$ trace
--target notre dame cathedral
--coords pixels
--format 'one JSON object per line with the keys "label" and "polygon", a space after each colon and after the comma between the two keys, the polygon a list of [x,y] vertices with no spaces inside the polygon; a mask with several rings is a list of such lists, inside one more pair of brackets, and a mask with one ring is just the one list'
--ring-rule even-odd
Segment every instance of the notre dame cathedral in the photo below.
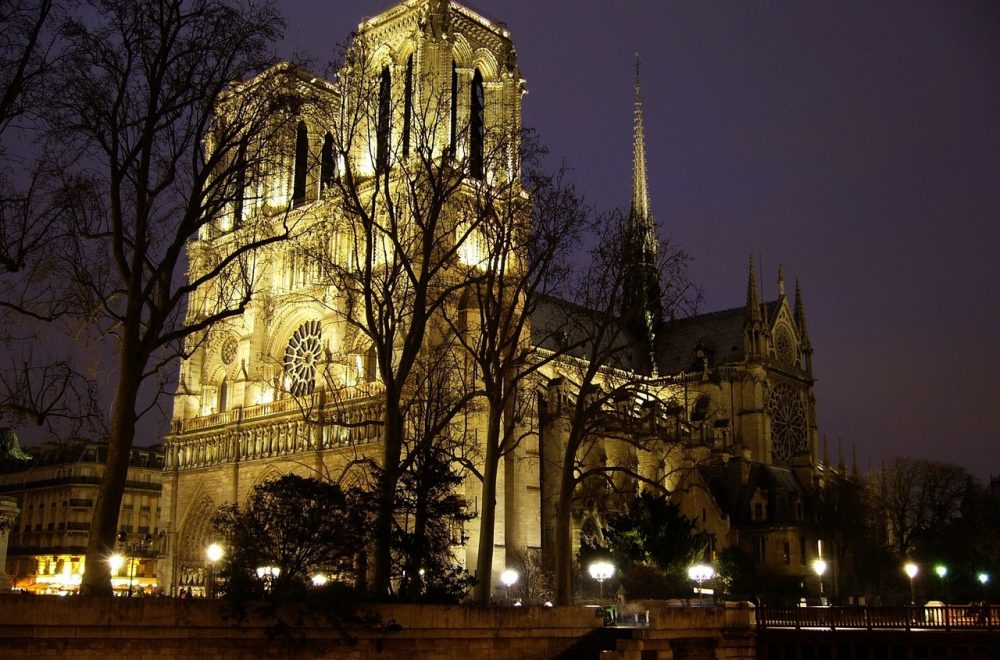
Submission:
{"label": "notre dame cathedral", "polygon": [[[737,545],[762,569],[791,578],[804,575],[823,547],[809,524],[809,500],[821,477],[810,346],[800,286],[789,292],[779,269],[776,300],[763,300],[752,260],[746,282],[746,303],[742,306],[663,322],[656,271],[656,232],[647,185],[642,108],[636,84],[634,166],[625,260],[631,267],[621,304],[644,310],[643,322],[632,334],[649,358],[638,376],[656,381],[658,396],[669,400],[684,442],[657,462],[633,456],[645,479],[662,482],[689,517],[713,539],[712,553]],[[220,505],[243,501],[256,484],[286,473],[339,479],[360,456],[378,456],[379,427],[362,422],[381,416],[383,384],[373,352],[346,320],[357,304],[310,262],[294,239],[270,245],[256,260],[256,292],[244,315],[210,331],[181,365],[166,448],[161,527],[168,532],[168,558],[161,565],[161,584],[171,592],[203,587],[206,546],[214,540],[210,519]],[[452,0],[407,0],[359,25],[355,39],[369,49],[364,58],[344,63],[372,83],[368,102],[350,104],[343,87],[285,64],[261,74],[309,97],[308,108],[273,147],[275,164],[246,185],[251,192],[190,249],[210,255],[214,242],[235,240],[230,229],[248,214],[272,214],[298,227],[300,236],[317,227],[347,268],[376,270],[378,258],[359,260],[348,255],[351,228],[342,223],[341,197],[325,194],[339,176],[353,176],[357,187],[387,185],[397,164],[388,154],[447,154],[466,163],[478,191],[518,179],[518,163],[494,136],[520,134],[523,85],[509,31]],[[534,549],[546,556],[556,516],[558,469],[551,460],[567,442],[562,403],[581,395],[566,376],[568,357],[540,368],[536,410],[518,446],[501,458],[497,478],[492,585],[496,586],[509,551]],[[479,516],[465,523],[455,557],[471,571],[476,565]],[[599,523],[600,507],[582,497],[571,515],[575,540]],[[479,512],[480,483],[470,470],[458,492],[474,515]],[[474,445],[482,415],[468,413],[454,422]],[[484,261],[471,234],[457,256],[466,265]],[[338,423],[318,423],[311,410],[336,405]],[[348,141],[334,135],[333,123],[357,128]],[[549,319],[559,314],[559,304],[551,301],[536,310]],[[611,463],[623,457],[611,448],[599,460]],[[198,259],[193,257],[189,278],[198,278]],[[249,95],[258,81],[249,81],[240,88]],[[355,124],[344,118],[359,107]]]}

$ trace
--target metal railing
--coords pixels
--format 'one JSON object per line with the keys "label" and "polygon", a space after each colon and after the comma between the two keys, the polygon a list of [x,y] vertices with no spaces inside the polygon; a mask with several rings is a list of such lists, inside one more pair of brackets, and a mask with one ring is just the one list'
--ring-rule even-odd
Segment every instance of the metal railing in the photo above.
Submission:
{"label": "metal railing", "polygon": [[968,605],[958,606],[935,606],[874,607],[862,606],[806,607],[759,607],[756,614],[758,628],[801,628],[887,630],[976,630],[995,631],[1000,630],[1000,605]]}

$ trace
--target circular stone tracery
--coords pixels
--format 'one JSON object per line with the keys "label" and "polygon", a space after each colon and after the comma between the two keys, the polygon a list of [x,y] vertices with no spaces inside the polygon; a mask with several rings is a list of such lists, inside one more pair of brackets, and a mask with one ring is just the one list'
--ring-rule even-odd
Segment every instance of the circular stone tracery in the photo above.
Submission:
{"label": "circular stone tracery", "polygon": [[791,336],[785,327],[780,327],[777,332],[775,343],[775,347],[777,356],[780,361],[785,364],[789,364],[793,363],[793,349]]}
{"label": "circular stone tracery", "polygon": [[238,348],[238,342],[236,338],[231,335],[227,336],[222,345],[220,351],[220,356],[223,364],[229,365],[233,362],[237,354]]}
{"label": "circular stone tracery", "polygon": [[288,379],[288,388],[290,393],[295,396],[299,396],[311,393],[314,388],[316,368],[322,352],[321,339],[321,326],[319,320],[311,320],[303,324],[295,331],[290,339],[285,352],[283,365]]}
{"label": "circular stone tracery", "polygon": [[771,390],[768,401],[768,411],[771,417],[771,432],[773,456],[777,460],[788,462],[793,456],[806,453],[808,448],[805,407],[798,391],[787,383],[778,383]]}

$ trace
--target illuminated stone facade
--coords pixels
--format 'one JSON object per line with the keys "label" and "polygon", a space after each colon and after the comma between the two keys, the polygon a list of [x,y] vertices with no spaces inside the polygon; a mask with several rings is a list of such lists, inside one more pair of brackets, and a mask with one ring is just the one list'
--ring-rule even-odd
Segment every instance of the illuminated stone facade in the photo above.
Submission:
{"label": "illuminated stone facade", "polygon": [[[242,316],[211,329],[182,364],[166,448],[162,520],[168,536],[168,560],[162,570],[168,588],[201,588],[205,580],[205,548],[213,540],[209,517],[221,504],[242,501],[256,484],[288,472],[339,479],[345,466],[363,456],[378,457],[379,429],[362,421],[382,418],[381,385],[371,350],[345,320],[350,302],[299,249],[294,238],[256,256],[257,293]],[[494,150],[496,135],[519,135],[523,88],[509,31],[457,3],[438,0],[409,0],[359,25],[358,38],[370,49],[365,58],[378,102],[358,124],[369,129],[339,153],[329,148],[329,123],[351,105],[342,88],[285,64],[263,75],[281,79],[289,90],[309,98],[299,123],[276,148],[279,163],[250,184],[248,198],[191,246],[192,280],[217,245],[239,239],[239,216],[268,213],[302,237],[318,226],[329,227],[333,253],[351,229],[338,220],[343,215],[325,191],[350,158],[351,172],[377,181],[383,115],[394,128],[383,133],[397,154],[418,148],[406,141],[418,133],[433,157],[451,150],[486,186],[518,178],[515,158],[499,158],[480,164],[474,160]],[[637,462],[645,477],[663,482],[678,493],[685,511],[717,537],[717,545],[742,544],[741,522],[720,499],[711,474],[680,468],[741,463],[768,466],[801,491],[812,487],[818,457],[809,345],[800,298],[792,305],[781,288],[779,300],[762,304],[752,265],[746,306],[666,324],[655,338],[656,372],[648,374],[656,392],[680,411],[685,442],[658,455],[635,456],[623,443],[609,440],[600,460]],[[577,394],[558,385],[564,366],[558,362],[548,366],[539,393],[546,406],[523,424],[534,431],[503,461],[498,479],[493,583],[504,566],[506,549],[543,549],[554,521],[551,469],[544,467],[541,455],[557,451],[567,432],[560,405]],[[651,223],[641,130],[641,109],[637,101],[636,175],[642,222]],[[470,541],[456,552],[469,569],[476,565],[478,517],[464,528]],[[483,259],[472,236],[457,254],[461,262],[474,265]],[[479,481],[469,476],[462,493],[471,510],[478,513]],[[798,531],[806,521],[779,522],[773,506],[765,522]],[[473,439],[482,423],[481,415],[471,414],[461,422]],[[579,529],[600,510],[583,504],[575,520]],[[316,423],[325,410],[336,410],[337,424]],[[192,314],[212,301],[204,294],[191,303]],[[760,487],[757,496],[770,501],[778,492]],[[398,129],[419,120],[423,132]],[[412,106],[424,107],[425,114],[414,120]],[[558,315],[558,304],[542,311]]]}

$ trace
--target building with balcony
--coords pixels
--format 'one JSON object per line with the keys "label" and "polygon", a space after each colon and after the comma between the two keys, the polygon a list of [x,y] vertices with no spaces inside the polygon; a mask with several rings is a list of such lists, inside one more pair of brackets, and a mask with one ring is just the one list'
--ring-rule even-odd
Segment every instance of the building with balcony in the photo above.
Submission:
{"label": "building with balcony", "polygon": [[[107,444],[71,438],[62,443],[48,443],[24,450],[32,457],[30,461],[7,461],[0,465],[0,494],[17,499],[20,512],[10,531],[6,570],[15,588],[46,593],[70,593],[77,590],[85,564],[85,556],[94,501],[103,476]],[[131,582],[133,589],[151,590],[157,586],[156,558],[163,544],[159,523],[163,452],[161,446],[131,449],[130,465],[119,517],[119,540],[113,582],[116,593],[127,593]]]}

